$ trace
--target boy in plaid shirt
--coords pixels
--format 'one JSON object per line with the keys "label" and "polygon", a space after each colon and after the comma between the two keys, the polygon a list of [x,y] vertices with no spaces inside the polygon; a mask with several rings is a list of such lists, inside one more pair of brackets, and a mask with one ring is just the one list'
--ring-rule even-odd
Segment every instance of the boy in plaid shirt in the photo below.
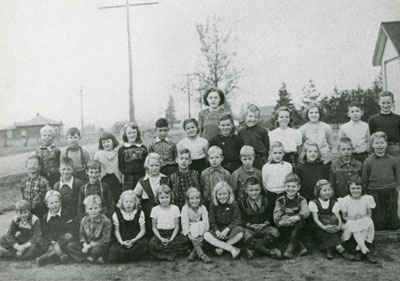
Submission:
{"label": "boy in plaid shirt", "polygon": [[172,174],[177,170],[177,165],[175,161],[177,154],[177,149],[176,145],[172,140],[168,138],[169,126],[168,122],[165,118],[161,118],[156,121],[156,138],[149,147],[149,153],[154,152],[158,153],[161,157],[162,161],[161,173],[168,177]]}
{"label": "boy in plaid shirt", "polygon": [[31,209],[31,213],[41,219],[47,211],[47,207],[45,201],[45,196],[47,191],[51,189],[48,180],[40,175],[40,171],[41,167],[40,162],[41,162],[39,157],[35,155],[28,158],[26,165],[28,171],[28,175],[22,179],[21,184],[21,188],[22,198],[30,203]]}
{"label": "boy in plaid shirt", "polygon": [[186,201],[186,194],[187,190],[191,187],[196,187],[200,192],[199,176],[197,171],[189,169],[189,165],[191,164],[191,154],[188,149],[184,149],[179,151],[176,160],[178,164],[178,171],[172,174],[170,178],[170,185],[172,190],[174,194],[174,204],[178,206],[180,210],[185,205]]}
{"label": "boy in plaid shirt", "polygon": [[54,137],[55,132],[53,127],[47,125],[42,127],[40,131],[41,144],[39,148],[36,149],[36,155],[40,158],[42,162],[42,166],[41,175],[47,178],[49,182],[51,189],[55,183],[59,180],[60,176],[59,169],[61,152],[59,148],[53,143]]}

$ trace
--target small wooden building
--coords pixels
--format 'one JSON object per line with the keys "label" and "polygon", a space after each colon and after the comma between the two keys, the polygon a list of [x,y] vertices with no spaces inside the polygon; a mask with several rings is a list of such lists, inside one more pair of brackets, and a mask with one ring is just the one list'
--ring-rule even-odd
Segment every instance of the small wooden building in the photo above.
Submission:
{"label": "small wooden building", "polygon": [[55,132],[55,137],[57,138],[61,135],[63,127],[63,123],[61,121],[57,121],[41,116],[37,113],[35,117],[25,122],[17,123],[11,126],[1,129],[0,130],[0,135],[4,140],[3,146],[7,146],[7,139],[12,140],[25,139],[25,147],[30,139],[32,138],[38,140],[40,137],[40,129],[46,125],[50,125],[54,128]]}
{"label": "small wooden building", "polygon": [[383,86],[384,90],[390,91],[394,94],[395,100],[395,105],[394,112],[400,115],[400,21],[396,21],[392,22],[382,22],[379,31],[375,49],[373,59],[373,66],[380,66],[381,68],[383,80]]}

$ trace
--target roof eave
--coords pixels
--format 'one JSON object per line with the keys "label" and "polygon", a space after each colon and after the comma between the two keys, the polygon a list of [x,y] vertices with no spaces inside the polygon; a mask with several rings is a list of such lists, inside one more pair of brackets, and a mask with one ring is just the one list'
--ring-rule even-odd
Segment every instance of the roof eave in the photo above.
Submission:
{"label": "roof eave", "polygon": [[381,24],[378,35],[375,48],[372,62],[373,66],[381,66],[382,58],[385,45],[388,37],[386,32]]}

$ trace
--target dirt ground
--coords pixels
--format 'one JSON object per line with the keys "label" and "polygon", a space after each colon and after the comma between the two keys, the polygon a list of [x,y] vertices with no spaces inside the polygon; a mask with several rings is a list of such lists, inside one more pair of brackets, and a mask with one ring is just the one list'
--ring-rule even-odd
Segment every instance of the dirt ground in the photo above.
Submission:
{"label": "dirt ground", "polygon": [[378,248],[376,254],[381,264],[373,265],[363,262],[349,262],[338,257],[331,261],[326,260],[320,252],[314,252],[311,256],[297,257],[292,260],[273,260],[265,257],[253,259],[249,261],[244,259],[232,260],[227,256],[213,258],[215,262],[211,264],[204,264],[200,262],[190,263],[184,258],[180,258],[174,262],[166,262],[146,261],[117,265],[72,264],[66,265],[48,265],[44,267],[39,267],[33,262],[0,262],[0,280],[113,280],[238,280],[331,280],[353,280],[374,281],[379,280],[392,281],[399,280],[400,269],[399,265],[400,257],[400,245],[396,244],[381,244]]}

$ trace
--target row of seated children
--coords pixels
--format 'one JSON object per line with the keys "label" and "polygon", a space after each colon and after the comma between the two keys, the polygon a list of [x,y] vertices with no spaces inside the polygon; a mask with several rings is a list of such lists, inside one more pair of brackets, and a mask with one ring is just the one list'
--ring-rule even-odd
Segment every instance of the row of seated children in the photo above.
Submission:
{"label": "row of seated children", "polygon": [[[62,196],[58,191],[52,190],[47,192],[46,201],[49,211],[44,216],[42,222],[30,212],[30,204],[25,200],[17,201],[16,208],[17,217],[12,220],[7,234],[0,239],[0,258],[15,257],[22,259],[29,259],[45,252],[36,261],[41,265],[58,260],[65,263],[72,259],[78,262],[86,261],[102,263],[106,260],[110,262],[119,262],[142,259],[147,250],[159,260],[174,260],[176,256],[186,253],[191,240],[193,248],[189,256],[189,261],[193,261],[198,257],[207,263],[212,261],[204,252],[202,248],[203,240],[216,247],[215,251],[219,256],[225,251],[230,252],[233,258],[237,258],[241,250],[234,246],[243,238],[243,247],[248,258],[254,256],[254,251],[275,258],[282,258],[277,242],[281,241],[285,250],[283,256],[291,259],[297,247],[303,256],[307,251],[302,242],[302,228],[311,211],[315,223],[317,236],[316,246],[327,251],[327,258],[333,258],[333,247],[347,260],[361,260],[363,255],[370,262],[377,262],[369,253],[366,242],[371,243],[374,236],[374,226],[371,216],[371,209],[376,206],[372,196],[364,195],[361,184],[353,181],[349,187],[350,194],[336,202],[329,181],[325,180],[318,181],[315,187],[316,198],[308,203],[299,195],[300,183],[298,176],[290,173],[285,179],[285,195],[278,198],[274,207],[273,221],[267,211],[268,202],[262,195],[261,183],[255,178],[249,178],[246,183],[247,198],[236,202],[231,187],[224,181],[219,182],[213,190],[209,213],[203,204],[199,190],[193,187],[186,192],[186,203],[181,213],[176,205],[172,204],[174,192],[166,185],[161,185],[155,194],[157,206],[153,207],[150,214],[153,236],[149,236],[149,244],[146,238],[146,219],[135,192],[131,190],[124,191],[121,196],[111,220],[101,212],[102,201],[99,195],[93,193],[84,199],[86,214],[78,227],[71,215],[62,205]],[[357,243],[357,255],[353,256],[344,249],[340,241],[347,241],[352,235]],[[112,223],[114,227],[114,236],[112,236]],[[342,216],[346,223],[342,225]],[[183,228],[180,234],[180,224]],[[343,232],[340,240],[340,230]]]}

